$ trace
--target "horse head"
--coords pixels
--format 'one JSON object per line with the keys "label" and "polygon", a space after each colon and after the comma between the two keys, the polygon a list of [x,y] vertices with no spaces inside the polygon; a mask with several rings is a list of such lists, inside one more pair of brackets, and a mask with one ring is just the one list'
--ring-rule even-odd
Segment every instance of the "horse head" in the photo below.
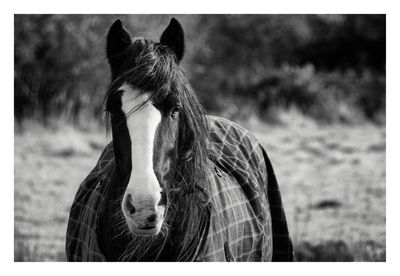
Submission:
{"label": "horse head", "polygon": [[122,215],[132,235],[158,235],[179,212],[184,213],[185,196],[201,188],[200,178],[204,177],[204,167],[206,156],[206,123],[203,111],[186,78],[182,69],[179,65],[184,53],[184,34],[181,26],[174,18],[162,34],[159,43],[143,38],[132,38],[119,19],[111,26],[107,36],[106,54],[111,68],[111,83],[105,98],[106,109],[111,127],[116,165],[116,171],[125,189],[121,202]]}

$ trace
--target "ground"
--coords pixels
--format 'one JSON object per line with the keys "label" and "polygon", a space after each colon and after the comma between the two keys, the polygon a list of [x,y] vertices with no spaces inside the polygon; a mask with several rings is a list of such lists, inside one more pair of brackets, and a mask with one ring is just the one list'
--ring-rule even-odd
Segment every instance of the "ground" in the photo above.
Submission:
{"label": "ground", "polygon": [[[298,123],[287,125],[269,125],[249,120],[245,124],[263,143],[273,164],[281,190],[290,230],[295,247],[297,259],[301,261],[335,260],[352,261],[384,261],[386,257],[386,163],[386,127],[367,124],[355,125],[331,125],[323,126],[311,123]],[[14,216],[15,248],[14,256],[16,261],[65,261],[65,236],[69,210],[78,186],[94,166],[103,148],[109,140],[103,130],[77,128],[63,124],[57,127],[47,128],[34,124],[26,124],[21,128],[16,128],[15,137],[15,194]]]}

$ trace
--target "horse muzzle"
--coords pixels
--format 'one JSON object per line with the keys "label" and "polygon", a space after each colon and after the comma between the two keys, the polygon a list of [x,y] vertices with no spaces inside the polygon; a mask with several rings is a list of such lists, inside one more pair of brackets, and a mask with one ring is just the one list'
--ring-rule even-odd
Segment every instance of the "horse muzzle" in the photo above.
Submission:
{"label": "horse muzzle", "polygon": [[156,235],[160,232],[164,219],[165,205],[159,205],[155,200],[149,199],[141,200],[134,204],[130,193],[126,193],[123,199],[122,204],[122,210],[127,224],[129,229],[133,235]]}

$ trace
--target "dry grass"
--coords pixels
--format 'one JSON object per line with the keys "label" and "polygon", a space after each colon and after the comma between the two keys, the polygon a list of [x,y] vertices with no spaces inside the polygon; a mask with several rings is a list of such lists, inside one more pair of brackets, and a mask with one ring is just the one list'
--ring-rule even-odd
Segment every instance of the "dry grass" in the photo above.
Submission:
{"label": "dry grass", "polygon": [[[247,122],[246,126],[253,131],[266,147],[274,166],[282,192],[290,228],[299,261],[311,261],[338,260],[345,261],[384,261],[386,257],[385,242],[386,237],[385,164],[385,128],[371,125],[349,126],[336,125],[323,127],[315,125],[296,116],[290,116],[290,126],[264,125],[255,120]],[[37,125],[30,125],[15,133],[15,261],[65,261],[64,251],[65,235],[69,209],[78,186],[94,166],[103,147],[107,143],[105,134],[98,130],[78,130],[69,126],[61,126],[55,129],[46,129]]]}
{"label": "dry grass", "polygon": [[15,232],[15,260],[25,260],[30,257],[21,258],[21,251],[28,249],[36,250],[35,254],[26,253],[30,256],[39,254],[41,258],[36,257],[30,260],[43,260],[48,261],[65,260],[64,245],[69,209],[79,185],[94,166],[103,147],[107,142],[104,134],[99,131],[84,131],[75,129],[69,126],[65,126],[50,130],[37,125],[30,125],[20,133],[15,133],[15,190],[14,195],[15,203],[14,210]]}
{"label": "dry grass", "polygon": [[268,126],[260,124],[257,120],[250,121],[248,126],[264,144],[271,159],[280,185],[291,232],[299,260],[325,260],[384,261],[386,256],[386,132],[384,127],[367,124],[355,126],[336,125],[320,126],[304,119],[297,114],[287,113],[283,119],[285,126]]}

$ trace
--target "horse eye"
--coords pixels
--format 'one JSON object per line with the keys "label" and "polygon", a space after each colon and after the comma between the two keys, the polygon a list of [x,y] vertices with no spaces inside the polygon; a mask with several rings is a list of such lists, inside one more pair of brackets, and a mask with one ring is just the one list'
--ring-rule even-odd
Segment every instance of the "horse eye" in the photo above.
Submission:
{"label": "horse eye", "polygon": [[171,117],[174,118],[176,117],[181,109],[182,108],[178,105],[174,106],[174,107],[171,112]]}

